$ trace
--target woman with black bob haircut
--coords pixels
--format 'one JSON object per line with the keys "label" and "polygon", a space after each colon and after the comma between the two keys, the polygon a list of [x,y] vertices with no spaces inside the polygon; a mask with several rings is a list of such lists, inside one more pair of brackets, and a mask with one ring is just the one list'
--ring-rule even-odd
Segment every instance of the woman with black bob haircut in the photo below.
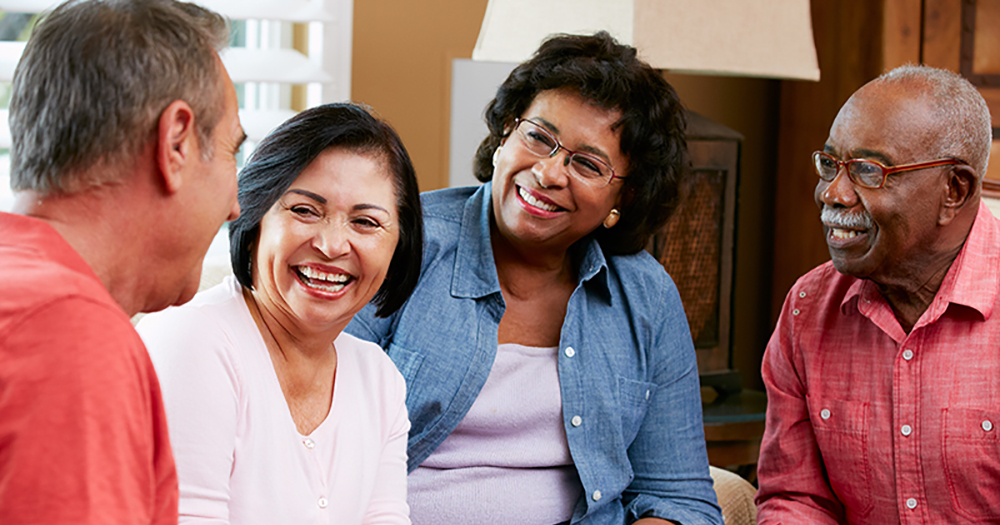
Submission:
{"label": "woman with black bob haircut", "polygon": [[673,88],[629,48],[603,32],[588,36],[555,36],[546,41],[530,60],[516,67],[485,111],[490,133],[478,150],[474,170],[484,185],[422,194],[426,239],[420,282],[405,306],[387,318],[380,318],[374,305],[357,314],[346,331],[383,347],[406,378],[411,426],[408,445],[410,519],[417,525],[445,523],[722,524],[706,456],[695,351],[677,289],[660,264],[643,250],[651,235],[664,225],[674,206],[685,151],[683,110]]}
{"label": "woman with black bob haircut", "polygon": [[404,379],[379,347],[343,332],[354,315],[371,300],[375,316],[388,316],[403,306],[418,281],[423,241],[421,207],[413,165],[396,132],[361,107],[349,104],[330,104],[306,110],[281,125],[260,143],[238,178],[241,216],[230,225],[230,250],[235,276],[199,294],[188,304],[144,317],[137,327],[151,353],[161,384],[180,484],[180,523],[270,524],[275,523],[409,523],[406,501],[406,443],[408,428]]}

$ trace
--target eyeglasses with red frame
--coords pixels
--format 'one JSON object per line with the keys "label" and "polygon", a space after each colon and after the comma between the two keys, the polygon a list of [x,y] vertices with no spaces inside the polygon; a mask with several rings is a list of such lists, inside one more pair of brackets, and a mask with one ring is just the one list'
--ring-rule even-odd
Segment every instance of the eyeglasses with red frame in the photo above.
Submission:
{"label": "eyeglasses with red frame", "polygon": [[893,173],[918,170],[949,165],[961,165],[966,163],[960,160],[951,158],[894,166],[886,166],[877,161],[869,159],[852,159],[843,161],[823,152],[817,151],[812,154],[814,167],[820,179],[826,182],[833,182],[842,167],[846,168],[850,180],[858,186],[870,189],[879,189],[884,186],[889,175]]}

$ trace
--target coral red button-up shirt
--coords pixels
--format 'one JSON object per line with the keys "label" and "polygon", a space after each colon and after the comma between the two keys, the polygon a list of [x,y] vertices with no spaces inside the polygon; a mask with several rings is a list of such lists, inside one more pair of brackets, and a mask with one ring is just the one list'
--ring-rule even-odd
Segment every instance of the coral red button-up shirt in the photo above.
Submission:
{"label": "coral red button-up shirt", "polygon": [[872,282],[841,275],[829,262],[804,275],[791,290],[765,354],[762,370],[769,404],[759,463],[758,521],[762,524],[786,523],[928,524],[1000,521],[1000,315],[995,315],[1000,297],[1000,224],[982,204],[966,243],[949,270],[935,298],[908,335],[900,326],[891,308]]}

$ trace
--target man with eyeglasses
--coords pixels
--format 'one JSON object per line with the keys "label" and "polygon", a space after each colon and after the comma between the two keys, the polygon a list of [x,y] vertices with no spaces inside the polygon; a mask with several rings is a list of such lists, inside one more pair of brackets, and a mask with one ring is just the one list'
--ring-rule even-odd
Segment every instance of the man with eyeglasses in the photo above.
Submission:
{"label": "man with eyeglasses", "polygon": [[823,150],[812,155],[818,179],[815,196],[832,260],[803,275],[790,291],[761,366],[769,403],[759,465],[758,519],[760,524],[795,523],[825,524],[961,523],[1000,520],[1000,387],[1000,224],[979,200],[991,144],[991,118],[983,98],[967,80],[950,72],[917,65],[896,68],[862,87],[842,106]]}

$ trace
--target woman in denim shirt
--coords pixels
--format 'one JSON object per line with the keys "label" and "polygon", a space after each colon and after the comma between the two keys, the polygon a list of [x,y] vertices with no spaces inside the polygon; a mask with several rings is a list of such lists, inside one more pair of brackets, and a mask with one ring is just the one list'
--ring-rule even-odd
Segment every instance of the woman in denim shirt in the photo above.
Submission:
{"label": "woman in denim shirt", "polygon": [[378,318],[371,304],[358,314],[346,331],[382,345],[406,379],[411,429],[408,444],[410,517],[416,525],[469,522],[531,524],[722,524],[706,460],[695,352],[677,290],[665,271],[643,248],[673,210],[685,147],[681,106],[673,89],[631,49],[602,32],[592,36],[557,36],[544,43],[532,59],[515,68],[485,112],[490,134],[480,146],[474,166],[483,186],[424,193],[425,247],[420,283],[404,308],[387,318]]}

